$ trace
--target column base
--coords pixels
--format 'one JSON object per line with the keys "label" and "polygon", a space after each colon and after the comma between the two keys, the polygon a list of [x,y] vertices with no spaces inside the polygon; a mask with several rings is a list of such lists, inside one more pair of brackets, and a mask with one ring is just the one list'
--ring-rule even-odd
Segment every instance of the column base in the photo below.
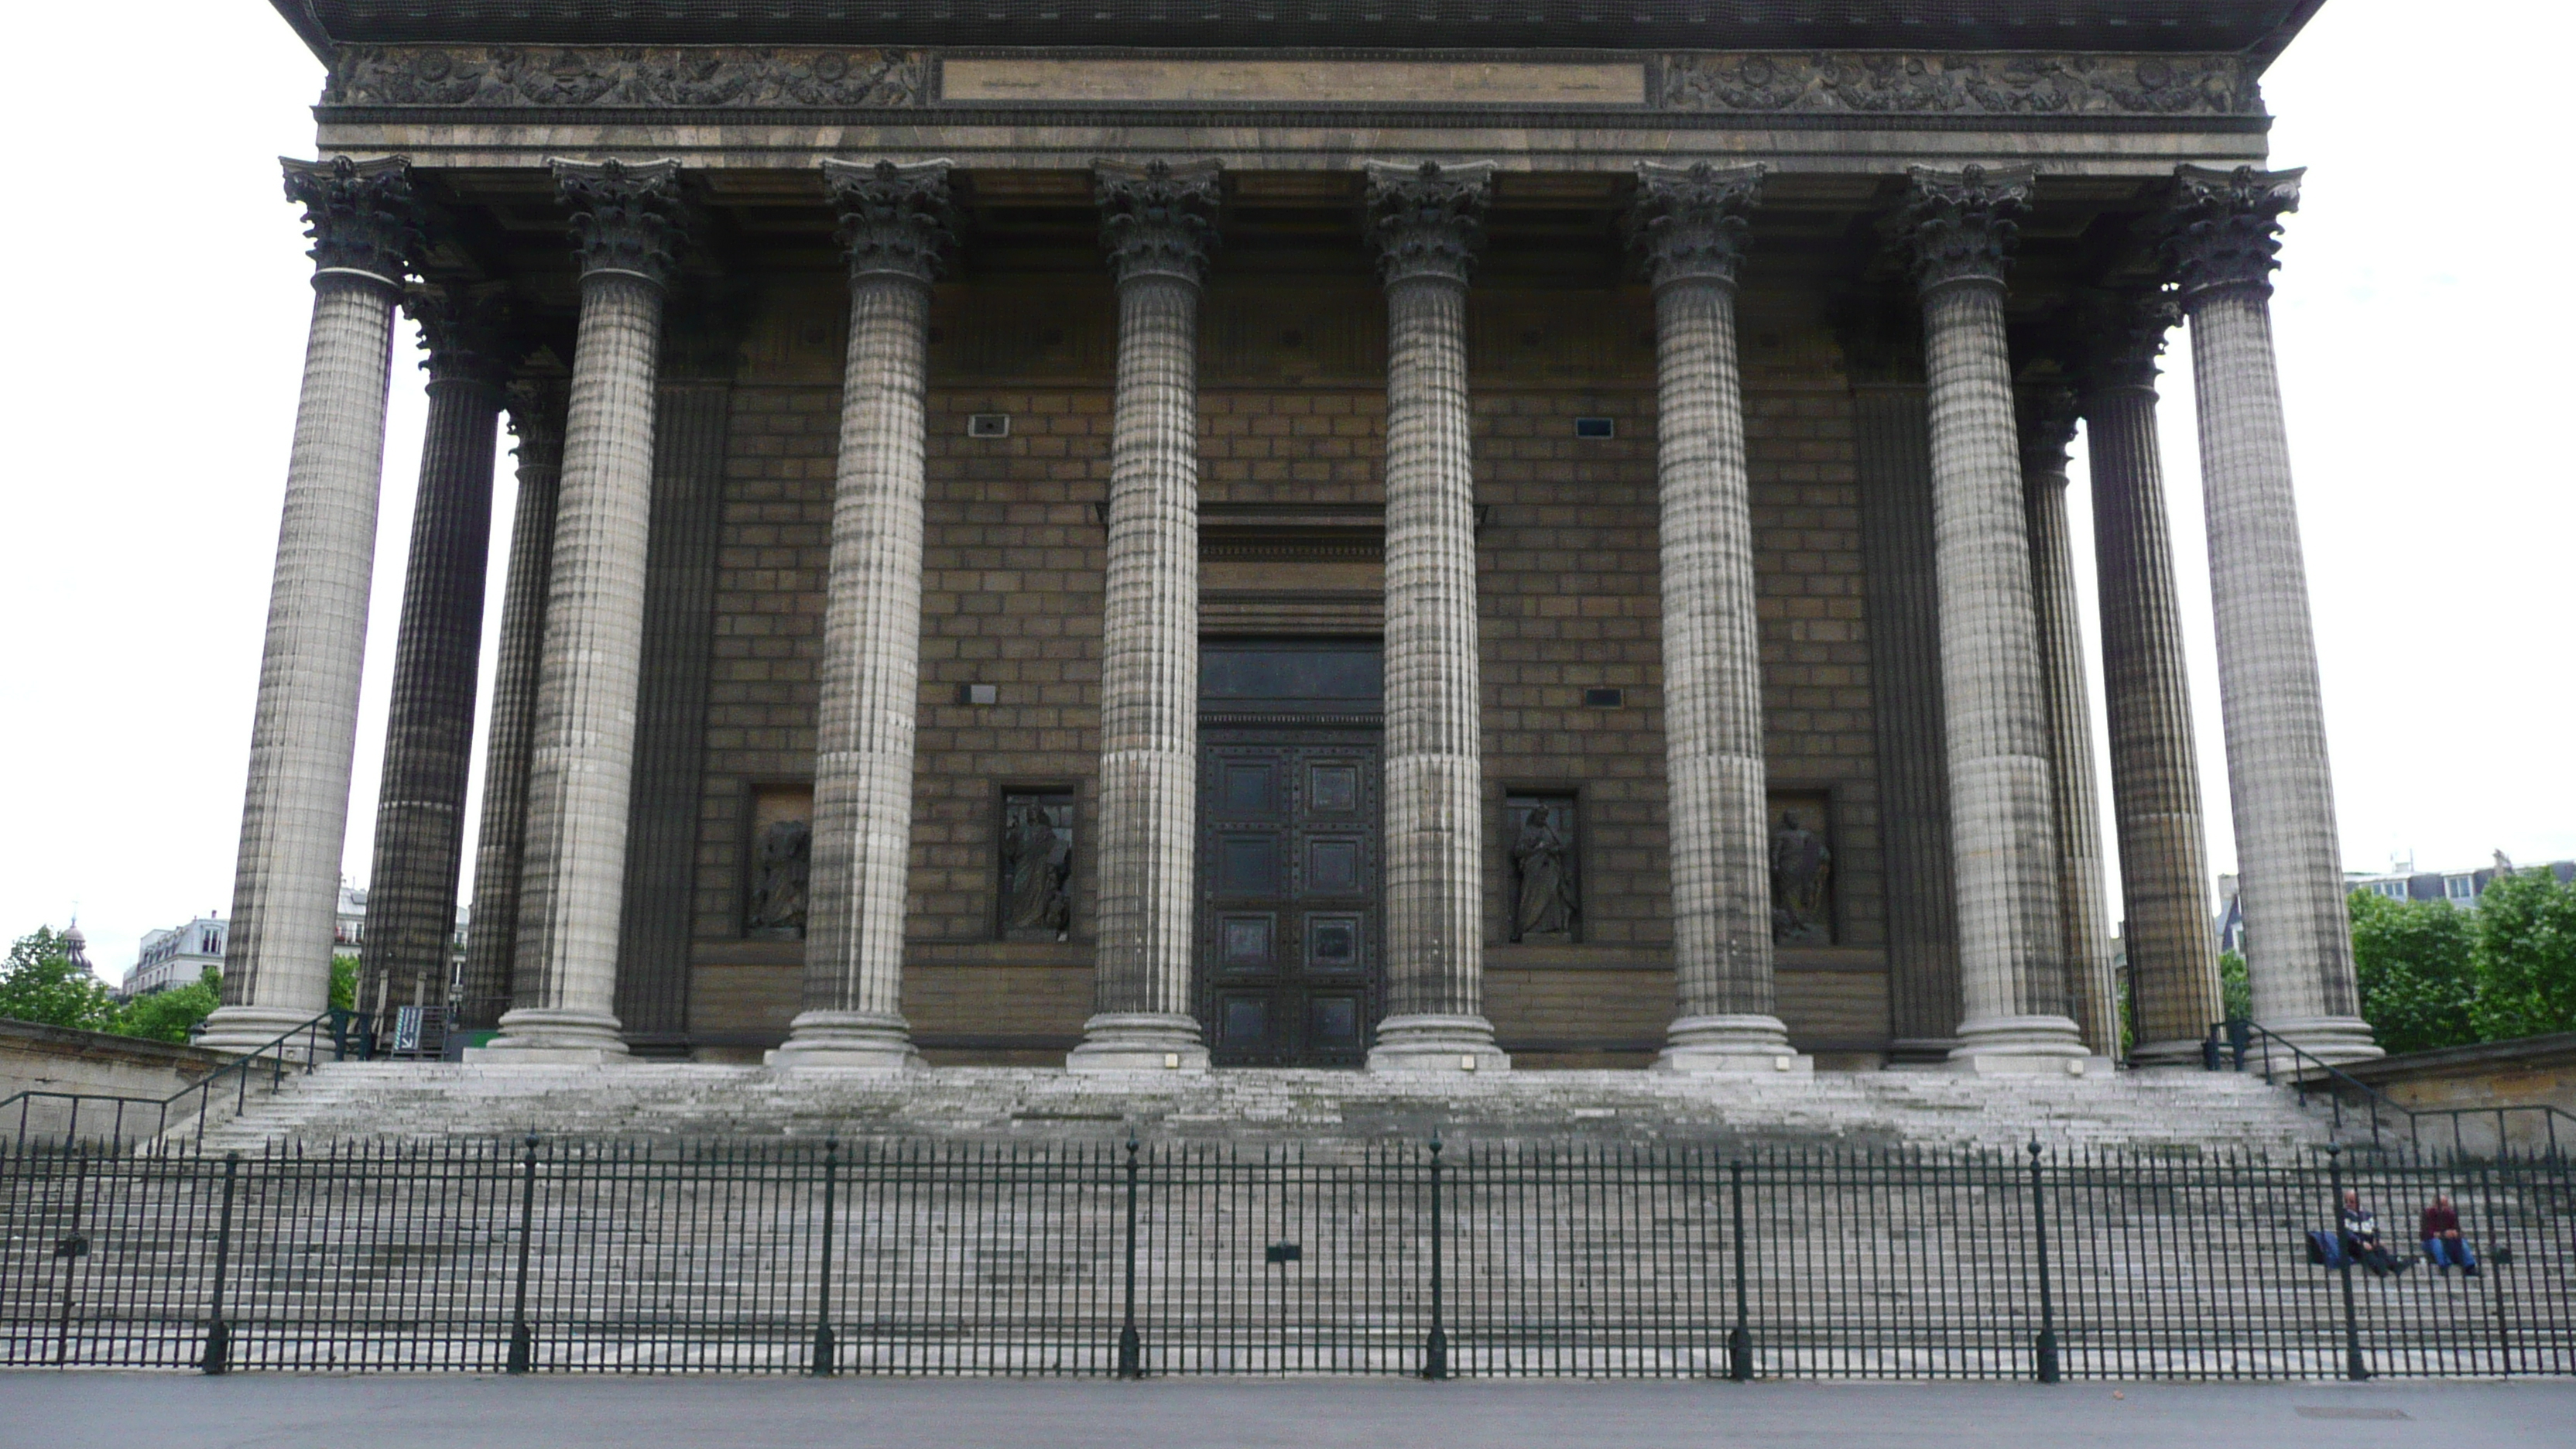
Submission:
{"label": "column base", "polygon": [[[2330,1065],[2376,1059],[2387,1054],[2375,1041],[2368,1023],[2359,1017],[2315,1017],[2278,1020],[2258,1020],[2259,1024]],[[2249,1063],[2254,1061],[2260,1042],[2248,1054]]]}
{"label": "column base", "polygon": [[921,1069],[926,1065],[909,1038],[908,1022],[900,1015],[834,1010],[805,1011],[791,1021],[789,1041],[764,1055],[764,1065],[779,1069],[820,1069],[893,1072]]}
{"label": "column base", "polygon": [[2141,1043],[2132,1046],[2129,1058],[2130,1068],[2138,1070],[2204,1070],[2203,1041],[2199,1038]]}
{"label": "column base", "polygon": [[[207,1017],[204,1030],[190,1043],[203,1049],[247,1056],[271,1047],[279,1037],[304,1025],[319,1012],[257,1005],[228,1005],[219,1007]],[[278,1048],[278,1054],[301,1061],[307,1052],[301,1042],[289,1042]],[[319,1039],[328,1042],[326,1032]]]}
{"label": "column base", "polygon": [[1702,1074],[1713,1073],[1812,1074],[1813,1057],[1793,1051],[1786,1039],[1784,1024],[1775,1017],[1759,1014],[1724,1014],[1677,1018],[1668,1029],[1668,1044],[1649,1068],[1657,1072]]}
{"label": "column base", "polygon": [[1179,1013],[1131,1012],[1103,1012],[1090,1017],[1084,1025],[1084,1039],[1068,1056],[1065,1069],[1070,1072],[1206,1072],[1210,1059],[1195,1018]]}
{"label": "column base", "polygon": [[1949,1070],[1984,1075],[2040,1074],[2086,1075],[2097,1061],[2083,1041],[2078,1026],[2066,1016],[2036,1015],[1965,1021],[1959,1029],[1959,1044],[1949,1056]]}
{"label": "column base", "polygon": [[1371,1072],[1438,1072],[1461,1073],[1509,1071],[1511,1059],[1495,1045],[1491,1023],[1481,1015],[1417,1013],[1387,1017],[1378,1024],[1376,1044],[1369,1051],[1365,1068]]}
{"label": "column base", "polygon": [[521,1008],[504,1013],[499,1022],[500,1034],[484,1047],[465,1049],[464,1061],[490,1065],[603,1066],[628,1059],[617,1018],[611,1013],[569,1008]]}

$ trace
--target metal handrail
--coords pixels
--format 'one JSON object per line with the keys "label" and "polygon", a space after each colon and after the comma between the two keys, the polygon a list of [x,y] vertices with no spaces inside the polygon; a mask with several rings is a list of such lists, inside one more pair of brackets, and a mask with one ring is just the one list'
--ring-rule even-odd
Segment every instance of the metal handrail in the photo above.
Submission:
{"label": "metal handrail", "polygon": [[2246,1071],[2249,1053],[2259,1053],[2260,1071],[2267,1084],[2279,1084],[2273,1059],[2276,1047],[2290,1059],[2284,1071],[2305,1105],[2311,1090],[2323,1090],[2329,1099],[2337,1137],[2342,1136],[2346,1090],[2367,1107],[2372,1147],[2383,1148],[2383,1118],[2404,1120],[2408,1146],[2420,1151],[2424,1146],[2423,1119],[2450,1119],[2452,1153],[2466,1156],[2466,1143],[2460,1127],[2464,1118],[2494,1116],[2498,1154],[2506,1152],[2508,1114],[2539,1114],[2547,1139],[2546,1156],[2561,1156],[2559,1120],[2569,1122],[2568,1142],[2576,1145],[2576,1115],[2548,1103],[2525,1103],[2463,1108],[2412,1108],[2343,1071],[2261,1024],[2240,1017],[2212,1024],[2203,1043],[2204,1069]]}
{"label": "metal handrail", "polygon": [[[373,1056],[371,1018],[365,1013],[333,1008],[287,1030],[252,1052],[220,1066],[199,1081],[165,1098],[115,1094],[65,1092],[35,1089],[0,1098],[0,1115],[17,1108],[16,1144],[25,1147],[31,1110],[37,1102],[69,1102],[71,1112],[62,1134],[65,1141],[76,1141],[83,1107],[94,1102],[113,1105],[109,1138],[122,1147],[129,1110],[138,1118],[147,1110],[153,1114],[150,1140],[167,1135],[174,1109],[193,1096],[198,1099],[194,1114],[180,1114],[183,1124],[193,1116],[196,1142],[202,1143],[205,1119],[218,1087],[229,1079],[236,1098],[235,1115],[245,1108],[252,1076],[264,1070],[271,1093],[277,1090],[290,1066],[300,1074],[309,1073],[321,1058],[325,1030],[329,1036],[330,1060],[367,1059]],[[298,1057],[283,1049],[301,1038],[302,1056]]]}

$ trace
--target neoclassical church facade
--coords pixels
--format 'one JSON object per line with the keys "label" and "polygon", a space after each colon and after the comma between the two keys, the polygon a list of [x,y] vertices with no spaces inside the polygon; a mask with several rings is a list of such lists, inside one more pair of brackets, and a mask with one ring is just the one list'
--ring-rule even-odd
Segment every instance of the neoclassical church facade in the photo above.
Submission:
{"label": "neoclassical church facade", "polygon": [[[1002,1062],[1121,1072],[1300,1066],[1432,1071],[1581,1066],[1771,1072],[1899,1066],[2051,1073],[2190,1063],[2219,1011],[2200,772],[2222,765],[2235,819],[2256,1017],[2330,1060],[2376,1053],[2357,1008],[2268,294],[2299,172],[2269,169],[2259,78],[2318,0],[1882,0],[1824,9],[1721,0],[1408,7],[905,5],[274,0],[327,68],[316,159],[284,165],[311,239],[316,305],[287,481],[216,1044],[248,1050],[323,1008],[346,822],[397,312],[419,323],[429,401],[376,828],[361,1006],[452,1000],[480,1060],[592,1063],[642,1055],[849,1069]],[[2159,355],[2170,337],[2193,350],[2220,665],[2215,682],[2186,678],[2155,423]],[[2065,493],[2078,420],[2089,452],[2095,536],[2070,538]],[[505,553],[493,550],[494,456],[507,426],[519,485]],[[2084,657],[2075,550],[2095,550],[2104,658]],[[2228,758],[2195,759],[2188,698],[2218,688]],[[475,698],[487,579],[504,576],[492,697]],[[452,989],[446,943],[470,850],[473,933]],[[2097,826],[2106,792],[2125,870],[2112,898]],[[481,749],[489,783],[468,819],[467,767]]]}

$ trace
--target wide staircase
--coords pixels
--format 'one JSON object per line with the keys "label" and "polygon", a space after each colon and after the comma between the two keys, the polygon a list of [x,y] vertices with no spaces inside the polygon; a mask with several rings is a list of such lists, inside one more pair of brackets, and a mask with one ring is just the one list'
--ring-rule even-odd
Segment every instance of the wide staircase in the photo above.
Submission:
{"label": "wide staircase", "polygon": [[2331,1121],[2254,1076],[2184,1072],[1972,1077],[1938,1072],[1690,1077],[1607,1071],[1418,1076],[1255,1070],[1104,1076],[1025,1068],[951,1068],[895,1075],[642,1063],[602,1069],[349,1062],[324,1065],[204,1135],[208,1151],[364,1138],[418,1139],[507,1136],[655,1138],[913,1138],[984,1141],[1222,1141],[1320,1146],[1446,1135],[1454,1141],[1527,1142],[1573,1138],[1609,1143],[1685,1142],[1722,1148],[1763,1146],[1922,1147],[2110,1146],[2194,1153],[2211,1149],[2299,1157],[2330,1139]]}

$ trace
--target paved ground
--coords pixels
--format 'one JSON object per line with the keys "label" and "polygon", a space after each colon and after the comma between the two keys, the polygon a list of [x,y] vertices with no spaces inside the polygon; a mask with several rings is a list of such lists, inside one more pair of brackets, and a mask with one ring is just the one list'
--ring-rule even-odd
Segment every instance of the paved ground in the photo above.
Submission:
{"label": "paved ground", "polygon": [[360,1449],[561,1449],[565,1446],[922,1446],[926,1449],[1159,1449],[1265,1449],[1269,1446],[1515,1449],[1705,1449],[1712,1445],[1946,1446],[2046,1445],[2048,1449],[2197,1449],[2210,1443],[2471,1449],[2568,1444],[2576,1384],[2166,1385],[1600,1384],[1194,1381],[1135,1384],[962,1381],[364,1377],[0,1372],[0,1449],[156,1449],[160,1446],[356,1446]]}

